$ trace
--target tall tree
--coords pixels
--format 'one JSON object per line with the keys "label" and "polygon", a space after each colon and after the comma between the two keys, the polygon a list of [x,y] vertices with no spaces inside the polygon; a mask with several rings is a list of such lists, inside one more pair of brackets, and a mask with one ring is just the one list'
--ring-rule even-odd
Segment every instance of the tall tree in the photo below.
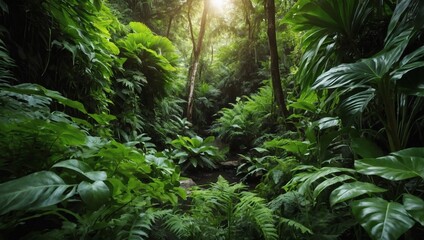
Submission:
{"label": "tall tree", "polygon": [[189,10],[189,23],[191,36],[193,47],[193,51],[191,64],[189,72],[188,83],[189,84],[188,89],[189,87],[186,115],[187,119],[190,121],[192,120],[192,116],[194,103],[194,92],[196,77],[198,70],[201,53],[203,43],[203,39],[205,34],[206,28],[206,22],[208,13],[210,6],[210,0],[204,0],[204,6],[200,25],[199,36],[198,34],[197,45],[195,42],[191,20],[190,18],[191,2],[188,4]]}
{"label": "tall tree", "polygon": [[279,113],[283,115],[283,117],[288,117],[288,112],[286,104],[286,95],[282,88],[279,69],[277,42],[276,39],[275,16],[275,0],[264,0],[266,13],[267,17],[267,31],[269,47],[271,64],[270,68],[271,74],[274,97],[276,103],[278,107]]}

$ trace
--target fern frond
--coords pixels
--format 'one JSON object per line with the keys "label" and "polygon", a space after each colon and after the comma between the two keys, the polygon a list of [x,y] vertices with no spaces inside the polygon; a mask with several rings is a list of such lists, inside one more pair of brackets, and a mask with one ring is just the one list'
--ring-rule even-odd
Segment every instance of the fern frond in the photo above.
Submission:
{"label": "fern frond", "polygon": [[235,207],[234,213],[237,218],[243,219],[247,218],[251,220],[255,225],[256,229],[260,232],[264,239],[278,239],[277,228],[276,230],[273,212],[266,205],[264,199],[259,197],[255,194],[250,192],[243,192],[243,196],[240,201]]}
{"label": "fern frond", "polygon": [[117,239],[141,240],[149,239],[149,233],[151,230],[152,225],[157,219],[162,217],[170,212],[169,210],[155,210],[150,208],[146,211],[140,214],[124,214],[119,221],[123,224],[129,226],[117,233]]}
{"label": "fern frond", "polygon": [[193,235],[192,229],[193,231],[194,227],[196,227],[195,219],[191,216],[186,214],[182,214],[175,213],[165,216],[165,227],[171,231],[173,233],[180,239],[186,238],[192,235]]}
{"label": "fern frond", "polygon": [[289,227],[293,229],[294,230],[299,231],[303,234],[307,233],[308,234],[313,234],[312,230],[300,223],[291,219],[286,219],[288,218],[281,217],[280,220],[280,224],[284,224],[284,225]]}

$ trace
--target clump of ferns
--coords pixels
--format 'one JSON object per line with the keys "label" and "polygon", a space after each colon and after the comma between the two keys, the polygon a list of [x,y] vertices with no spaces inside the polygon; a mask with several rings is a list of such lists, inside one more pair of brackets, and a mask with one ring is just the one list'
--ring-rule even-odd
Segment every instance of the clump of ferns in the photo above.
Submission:
{"label": "clump of ferns", "polygon": [[191,205],[187,211],[183,212],[175,212],[165,217],[165,227],[179,239],[278,239],[277,231],[272,210],[268,208],[264,199],[251,192],[245,191],[246,186],[240,183],[232,184],[220,176],[217,182],[212,184],[209,189],[194,189],[191,196],[192,200]]}

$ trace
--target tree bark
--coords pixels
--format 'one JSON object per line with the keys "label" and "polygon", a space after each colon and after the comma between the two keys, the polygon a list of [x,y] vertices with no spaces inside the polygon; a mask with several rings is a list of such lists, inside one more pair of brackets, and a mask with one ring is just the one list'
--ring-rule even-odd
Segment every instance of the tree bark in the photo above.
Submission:
{"label": "tree bark", "polygon": [[[198,70],[202,47],[204,37],[206,29],[206,22],[209,9],[209,0],[204,0],[204,7],[202,15],[200,29],[196,45],[193,39],[193,53],[191,66],[188,79],[189,81],[189,88],[186,115],[187,120],[191,121],[193,116],[194,96],[194,92],[196,80],[196,77]],[[194,34],[190,25],[191,34]]]}
{"label": "tree bark", "polygon": [[278,108],[278,112],[284,117],[288,117],[288,112],[285,99],[286,99],[286,95],[282,88],[279,69],[277,41],[276,40],[275,17],[275,0],[265,0],[265,6],[268,24],[267,31],[268,39],[270,54],[271,65],[270,67],[274,97],[276,103]]}

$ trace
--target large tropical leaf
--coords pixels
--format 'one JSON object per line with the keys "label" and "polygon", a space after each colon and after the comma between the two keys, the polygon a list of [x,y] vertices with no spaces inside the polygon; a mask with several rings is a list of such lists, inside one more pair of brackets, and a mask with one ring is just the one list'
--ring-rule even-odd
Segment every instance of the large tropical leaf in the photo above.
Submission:
{"label": "large tropical leaf", "polygon": [[410,218],[408,213],[402,205],[396,202],[389,202],[380,198],[368,198],[355,201],[351,204],[353,214],[360,224],[367,232],[372,239],[396,240],[397,239],[414,225],[414,221]]}
{"label": "large tropical leaf", "polygon": [[416,196],[409,194],[404,194],[403,197],[403,204],[407,212],[418,222],[422,225],[424,226],[424,200]]}
{"label": "large tropical leaf", "polygon": [[356,93],[348,97],[342,101],[339,107],[339,109],[340,115],[346,118],[353,117],[357,116],[363,113],[371,100],[374,98],[375,94],[375,89],[372,88],[368,88],[364,90]]}
{"label": "large tropical leaf", "polygon": [[371,183],[356,181],[358,182],[346,183],[333,190],[330,196],[330,202],[331,206],[335,205],[335,204],[349,200],[364,194],[375,193],[383,192],[386,191],[386,190],[375,185]]}
{"label": "large tropical leaf", "polygon": [[102,181],[96,181],[93,183],[91,183],[84,181],[78,185],[78,192],[82,200],[88,205],[92,207],[98,207],[100,206],[107,201],[110,196],[110,192],[109,189],[106,184]]}
{"label": "large tropical leaf", "polygon": [[75,195],[76,185],[66,184],[59,176],[52,172],[48,171],[41,171],[10,181],[0,184],[0,215],[7,213],[14,210],[19,210],[36,209],[57,204]]}
{"label": "large tropical leaf", "polygon": [[353,152],[357,154],[363,158],[375,158],[384,155],[383,152],[374,142],[363,137],[359,138],[352,138],[351,141],[351,147]]}
{"label": "large tropical leaf", "polygon": [[346,88],[351,87],[361,87],[367,84],[376,84],[382,80],[389,73],[391,68],[400,58],[409,41],[404,41],[402,44],[390,50],[385,50],[374,56],[354,63],[342,64],[331,69],[319,76],[313,85],[313,88],[317,89],[324,88],[330,89],[342,87]]}
{"label": "large tropical leaf", "polygon": [[[316,77],[335,63],[339,63],[340,57],[345,52],[341,51],[337,51],[339,45],[343,45],[352,47],[351,40],[355,38],[367,22],[372,10],[368,1],[360,1],[356,0],[348,1],[329,0],[317,1],[303,0],[296,3],[286,15],[284,20],[294,25],[295,29],[305,32],[302,42],[304,53],[301,59],[298,75],[298,79],[300,79],[303,88],[309,88],[312,84]],[[349,44],[344,43],[349,40]]]}
{"label": "large tropical leaf", "polygon": [[413,28],[420,29],[422,26],[422,21],[420,13],[424,6],[424,2],[420,0],[411,0],[409,1],[400,1],[397,5],[392,15],[390,23],[389,23],[387,35],[385,41],[385,47],[390,48],[397,45],[398,41],[403,41],[402,38],[406,37],[401,35],[409,31]]}
{"label": "large tropical leaf", "polygon": [[376,158],[368,158],[360,160],[355,161],[355,167],[357,171],[363,174],[370,175],[377,175],[386,179],[394,181],[407,179],[415,177],[419,177],[424,178],[424,148],[411,148],[392,153],[387,156]]}
{"label": "large tropical leaf", "polygon": [[104,181],[108,178],[106,172],[102,171],[93,171],[89,165],[84,162],[78,160],[72,159],[68,160],[67,160],[59,162],[52,166],[52,168],[63,168],[71,170],[76,172],[80,174],[93,181]]}

